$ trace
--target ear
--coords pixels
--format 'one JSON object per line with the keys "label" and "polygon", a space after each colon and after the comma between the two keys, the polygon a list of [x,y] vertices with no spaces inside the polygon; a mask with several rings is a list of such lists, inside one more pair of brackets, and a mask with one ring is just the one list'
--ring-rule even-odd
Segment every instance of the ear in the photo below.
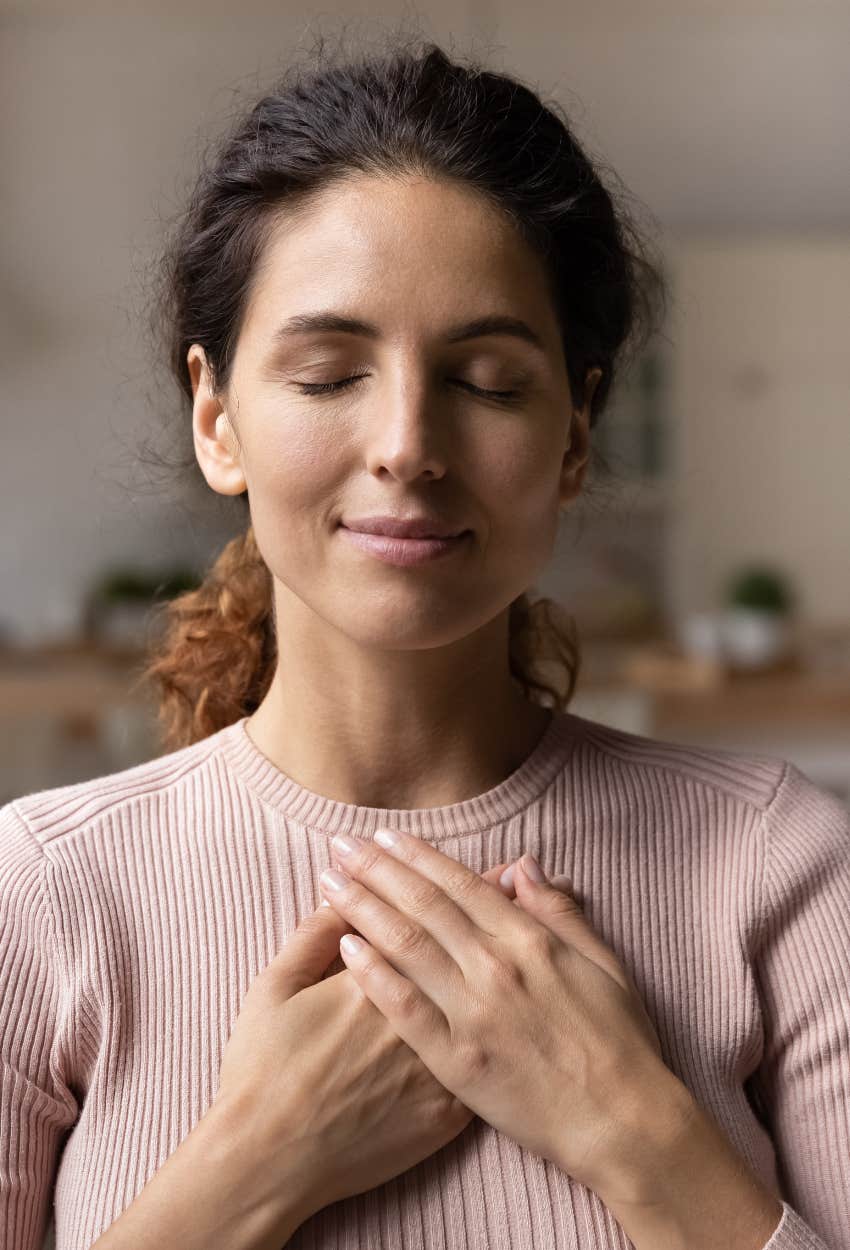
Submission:
{"label": "ear", "polygon": [[236,432],[213,388],[204,350],[199,344],[192,344],[187,355],[187,361],[193,392],[193,435],[196,458],[210,487],[218,493],[226,495],[240,495],[248,488],[241,460],[241,450]]}
{"label": "ear", "polygon": [[580,493],[588,467],[591,449],[589,420],[592,397],[602,375],[601,368],[596,367],[587,371],[585,382],[585,392],[581,407],[574,409],[571,421],[568,440],[562,466],[560,489],[561,509]]}

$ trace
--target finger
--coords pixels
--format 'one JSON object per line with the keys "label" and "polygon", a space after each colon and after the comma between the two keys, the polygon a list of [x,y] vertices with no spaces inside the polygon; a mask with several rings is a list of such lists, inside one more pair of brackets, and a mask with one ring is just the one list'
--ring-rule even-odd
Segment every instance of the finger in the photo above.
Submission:
{"label": "finger", "polygon": [[622,966],[616,954],[596,933],[585,917],[566,877],[558,877],[559,886],[547,880],[538,883],[526,872],[526,864],[531,857],[525,855],[516,862],[513,877],[518,899],[529,914],[556,934],[562,941],[599,966],[625,989],[633,989],[627,970]]}
{"label": "finger", "polygon": [[[508,866],[507,862],[502,862],[480,873],[483,879],[496,886],[508,897],[515,898],[515,889],[511,878],[508,883],[503,883],[501,879]],[[324,897],[319,904],[322,908],[330,908],[330,903]],[[336,861],[334,867],[338,869],[342,866]],[[514,866],[511,864],[511,871]]]}
{"label": "finger", "polygon": [[[325,870],[318,879],[320,887],[332,906],[383,959],[405,978],[412,982],[437,1005],[457,994],[461,971],[451,956],[431,930],[450,928],[455,917],[445,918],[446,911],[453,910],[460,923],[470,929],[469,944],[475,944],[474,927],[467,917],[463,916],[440,889],[414,874],[417,900],[409,904],[410,909],[427,917],[427,923],[420,923],[405,911],[403,903],[399,909],[387,902],[359,880],[338,872]],[[496,891],[485,882],[480,882],[482,888],[496,895]]]}
{"label": "finger", "polygon": [[[516,898],[516,889],[513,878],[516,864],[519,861],[513,861],[506,866],[504,872],[505,880],[500,882],[500,886],[506,893],[510,893],[512,897]],[[560,875],[551,879],[551,884],[557,888],[564,889],[572,893],[570,880],[566,876]]]}
{"label": "finger", "polygon": [[377,1007],[400,1038],[428,1065],[424,1052],[439,1053],[450,1045],[450,1028],[447,1018],[434,1002],[419,989],[417,985],[401,974],[367,941],[358,935],[345,935],[340,941],[340,957],[366,997]]}
{"label": "finger", "polygon": [[[507,862],[501,862],[481,874],[483,878],[500,889],[507,897],[511,898],[514,906],[520,907],[521,903],[516,897],[516,893],[511,878],[510,883],[503,884],[501,880],[503,874],[508,866]],[[335,924],[332,931],[337,934],[350,931],[351,927],[346,920],[333,909],[329,901],[323,898],[320,903],[321,915],[333,917]],[[338,942],[334,946],[334,960],[325,970],[324,978],[346,969],[346,965],[339,951]],[[321,930],[317,929],[313,931],[321,938],[324,947],[327,943],[328,926]]]}
{"label": "finger", "polygon": [[503,862],[492,867],[481,874],[483,879],[494,885],[507,897],[513,898],[516,895],[512,881],[508,884],[502,884],[501,878],[508,865]]}
{"label": "finger", "polygon": [[311,913],[304,917],[269,964],[277,970],[276,975],[282,975],[286,983],[289,998],[300,990],[315,984],[339,955],[339,943],[341,935],[347,926],[345,920],[331,909],[319,906]]}
{"label": "finger", "polygon": [[[507,862],[502,862],[479,874],[483,879],[494,885],[507,897],[515,900],[516,894],[512,879],[504,883],[501,878],[508,867]],[[328,900],[323,898],[319,906],[326,908],[330,907]],[[341,866],[340,862],[335,862],[334,867],[339,870]],[[513,866],[511,863],[511,871]]]}
{"label": "finger", "polygon": [[[486,938],[510,944],[516,942],[537,924],[520,909],[509,907],[509,900],[501,890],[492,888],[476,873],[419,837],[399,831],[378,830],[371,841],[351,837],[346,840],[349,851],[335,839],[331,842],[345,872],[367,887],[370,892],[429,933],[467,977],[475,977],[480,969],[481,945]],[[394,955],[384,947],[378,934],[366,934],[359,924],[355,926],[391,960]],[[390,846],[382,847],[377,840],[386,832],[395,839]]]}

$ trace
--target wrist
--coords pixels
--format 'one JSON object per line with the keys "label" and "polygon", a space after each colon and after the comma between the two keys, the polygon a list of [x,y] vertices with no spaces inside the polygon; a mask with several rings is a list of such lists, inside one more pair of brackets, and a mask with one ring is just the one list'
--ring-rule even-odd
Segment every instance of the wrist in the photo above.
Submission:
{"label": "wrist", "polygon": [[251,1121],[237,1105],[220,1100],[212,1104],[194,1130],[202,1137],[217,1160],[221,1172],[228,1177],[232,1198],[231,1205],[239,1205],[241,1218],[252,1226],[259,1246],[267,1244],[277,1250],[291,1237],[298,1227],[319,1208],[313,1201],[313,1191],[296,1160],[284,1156],[284,1150],[266,1151],[251,1129]]}
{"label": "wrist", "polygon": [[619,1170],[612,1169],[596,1191],[638,1250],[761,1250],[776,1229],[782,1216],[782,1201],[757,1178],[712,1117],[668,1068],[669,1077],[643,1095],[643,1112],[638,1096],[632,1103],[632,1146],[621,1153]]}
{"label": "wrist", "polygon": [[612,1210],[639,1206],[655,1200],[683,1141],[691,1137],[702,1113],[690,1090],[659,1058],[653,1069],[618,1092],[614,1105],[613,1126],[604,1135],[605,1150],[591,1174],[577,1178],[594,1191]]}

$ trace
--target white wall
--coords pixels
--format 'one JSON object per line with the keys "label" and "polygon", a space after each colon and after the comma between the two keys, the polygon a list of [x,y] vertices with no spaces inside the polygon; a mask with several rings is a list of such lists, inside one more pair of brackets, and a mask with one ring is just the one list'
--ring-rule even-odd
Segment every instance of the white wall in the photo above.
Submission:
{"label": "white wall", "polygon": [[668,247],[678,305],[671,331],[676,343],[672,409],[677,421],[677,470],[671,554],[671,588],[678,611],[712,608],[730,572],[749,558],[776,562],[793,574],[809,622],[821,625],[848,624],[850,613],[850,235],[839,237],[680,238]]}

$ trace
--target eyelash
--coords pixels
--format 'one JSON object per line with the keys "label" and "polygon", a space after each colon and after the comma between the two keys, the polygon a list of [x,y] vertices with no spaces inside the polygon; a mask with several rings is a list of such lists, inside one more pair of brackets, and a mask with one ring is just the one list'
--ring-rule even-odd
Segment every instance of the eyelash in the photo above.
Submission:
{"label": "eyelash", "polygon": [[[328,383],[296,383],[301,392],[308,395],[318,395],[334,393],[367,376],[367,374],[358,374],[338,382]],[[508,402],[518,398],[523,393],[519,390],[497,391],[477,387],[469,383],[459,383],[480,396],[503,402]]]}

